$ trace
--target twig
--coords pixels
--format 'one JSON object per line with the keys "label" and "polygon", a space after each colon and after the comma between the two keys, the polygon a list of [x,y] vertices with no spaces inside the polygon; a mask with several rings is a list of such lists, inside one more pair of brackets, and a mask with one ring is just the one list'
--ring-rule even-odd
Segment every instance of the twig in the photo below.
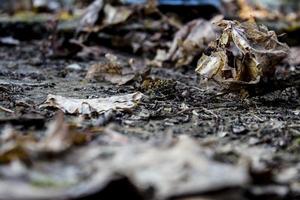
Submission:
{"label": "twig", "polygon": [[176,116],[184,113],[190,111],[198,109],[204,110],[203,111],[212,115],[217,119],[220,117],[212,111],[203,107],[190,107],[192,108],[188,108],[180,111],[174,114],[173,116]]}
{"label": "twig", "polygon": [[205,90],[198,87],[189,85],[188,85],[179,81],[176,81],[177,84],[184,86],[188,88],[191,88],[199,91],[202,92]]}
{"label": "twig", "polygon": [[205,112],[210,113],[212,115],[217,119],[220,117],[212,111],[203,107],[200,108]]}
{"label": "twig", "polygon": [[261,122],[264,122],[264,120],[255,114],[253,113],[250,114]]}
{"label": "twig", "polygon": [[3,108],[0,104],[0,110],[10,113],[14,113],[14,111],[4,107]]}

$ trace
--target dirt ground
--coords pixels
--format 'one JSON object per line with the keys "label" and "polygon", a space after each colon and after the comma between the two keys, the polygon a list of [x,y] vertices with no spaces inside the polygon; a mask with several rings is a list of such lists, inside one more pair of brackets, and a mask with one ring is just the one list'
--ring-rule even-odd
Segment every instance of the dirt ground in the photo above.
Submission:
{"label": "dirt ground", "polygon": [[[152,68],[150,76],[165,81],[161,86],[146,91],[138,84],[129,83],[122,86],[118,86],[104,82],[87,81],[85,77],[88,67],[102,59],[97,60],[55,59],[44,58],[40,49],[42,41],[24,42],[16,47],[0,47],[0,100],[3,107],[13,110],[15,113],[0,112],[0,126],[2,130],[7,123],[12,124],[14,128],[20,131],[45,130],[46,125],[54,118],[57,111],[38,107],[45,101],[48,94],[53,94],[77,98],[90,98],[105,97],[139,91],[147,94],[133,111],[127,112],[116,112],[108,119],[100,120],[84,120],[84,127],[110,127],[122,135],[140,143],[146,143],[154,140],[160,142],[167,141],[171,138],[177,138],[183,135],[189,136],[198,143],[212,151],[212,160],[231,165],[240,165],[241,160],[252,163],[249,169],[251,181],[237,189],[214,192],[200,195],[202,199],[300,199],[300,102],[299,95],[295,88],[291,88],[263,96],[250,98],[242,100],[236,95],[230,94],[220,95],[208,86],[200,84],[196,74],[192,68],[175,69],[171,68]],[[68,69],[67,66],[74,63],[80,64],[81,69]],[[70,121],[74,120],[76,116],[66,115],[65,118]],[[131,56],[114,52],[125,59]]]}

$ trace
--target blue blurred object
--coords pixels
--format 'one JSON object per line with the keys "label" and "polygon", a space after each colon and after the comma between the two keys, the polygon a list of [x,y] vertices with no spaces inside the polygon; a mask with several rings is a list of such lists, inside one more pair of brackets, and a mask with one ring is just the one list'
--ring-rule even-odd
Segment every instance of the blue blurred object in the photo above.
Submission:
{"label": "blue blurred object", "polygon": [[[161,5],[165,5],[182,6],[213,6],[217,8],[221,8],[221,0],[158,0],[158,4]],[[148,1],[146,0],[121,0],[125,3],[132,4],[138,4],[145,3]]]}

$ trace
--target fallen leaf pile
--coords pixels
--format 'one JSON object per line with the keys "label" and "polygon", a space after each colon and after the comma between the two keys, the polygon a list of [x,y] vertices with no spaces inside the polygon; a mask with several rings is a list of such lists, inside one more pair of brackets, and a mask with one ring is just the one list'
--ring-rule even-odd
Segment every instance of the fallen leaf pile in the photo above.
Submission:
{"label": "fallen leaf pile", "polygon": [[169,35],[177,29],[176,23],[172,23],[172,20],[164,16],[156,7],[156,6],[149,3],[136,5],[125,5],[117,1],[112,1],[96,0],[87,8],[85,13],[82,17],[78,31],[80,40],[85,41],[88,36],[92,34],[109,46],[121,48],[125,48],[126,50],[130,50],[135,53],[139,52],[147,54],[154,54],[157,48],[166,46],[165,41],[170,37]]}
{"label": "fallen leaf pile", "polygon": [[[223,20],[217,24],[223,29],[223,33],[217,40],[210,45],[210,55],[203,54],[199,61],[196,70],[201,76],[208,79],[212,79],[232,89],[242,89],[239,86],[247,84],[257,84],[263,79],[273,78],[278,63],[279,63],[288,55],[289,49],[287,45],[278,41],[276,33],[267,29],[265,26],[259,26],[254,23],[248,22],[240,23],[236,21],[229,21]],[[238,84],[238,88],[233,88],[232,86]]]}

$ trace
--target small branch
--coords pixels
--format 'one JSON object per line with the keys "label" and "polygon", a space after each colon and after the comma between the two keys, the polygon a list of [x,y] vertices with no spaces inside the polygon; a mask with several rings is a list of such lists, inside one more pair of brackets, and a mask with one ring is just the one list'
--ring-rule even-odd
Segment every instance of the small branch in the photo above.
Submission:
{"label": "small branch", "polygon": [[4,107],[3,108],[0,104],[0,110],[5,111],[3,112],[14,113],[14,111]]}

